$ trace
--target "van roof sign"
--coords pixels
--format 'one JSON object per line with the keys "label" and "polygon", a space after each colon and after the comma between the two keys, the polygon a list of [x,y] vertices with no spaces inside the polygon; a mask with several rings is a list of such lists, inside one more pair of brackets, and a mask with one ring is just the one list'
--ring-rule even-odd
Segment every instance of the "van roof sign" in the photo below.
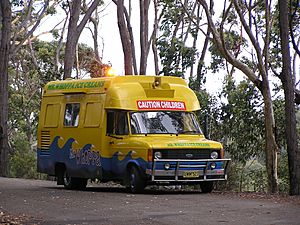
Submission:
{"label": "van roof sign", "polygon": [[103,87],[104,83],[104,81],[90,81],[88,82],[75,82],[57,83],[49,84],[47,87],[48,90],[62,90],[73,89],[90,88],[99,88]]}

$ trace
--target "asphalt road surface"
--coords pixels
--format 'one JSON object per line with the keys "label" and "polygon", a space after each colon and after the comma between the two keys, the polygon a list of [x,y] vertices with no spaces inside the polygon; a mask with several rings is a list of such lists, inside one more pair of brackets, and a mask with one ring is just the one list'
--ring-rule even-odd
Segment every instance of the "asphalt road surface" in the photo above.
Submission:
{"label": "asphalt road surface", "polygon": [[89,185],[85,191],[76,191],[66,190],[60,186],[56,186],[55,182],[49,181],[29,180],[5,178],[0,178],[0,225],[1,223],[1,215],[9,214],[20,218],[25,217],[20,224],[93,224],[116,225],[152,224],[163,225],[201,224],[266,225],[300,225],[300,209],[299,198],[296,198],[297,201],[291,201],[287,198],[259,197],[259,195],[252,196],[237,194],[219,193],[203,194],[199,191],[173,190],[148,190],[143,194],[134,195],[127,192],[125,188],[116,186],[110,187],[106,185]]}

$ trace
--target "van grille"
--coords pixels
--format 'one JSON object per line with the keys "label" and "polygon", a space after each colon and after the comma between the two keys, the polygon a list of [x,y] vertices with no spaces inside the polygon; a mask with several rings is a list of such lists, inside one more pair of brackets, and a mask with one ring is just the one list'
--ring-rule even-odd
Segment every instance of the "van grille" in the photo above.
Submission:
{"label": "van grille", "polygon": [[165,159],[209,159],[211,158],[210,155],[212,151],[214,151],[218,152],[219,156],[218,158],[220,158],[220,150],[212,149],[165,149],[159,150],[157,149],[153,151],[160,151],[162,154],[162,158]]}
{"label": "van grille", "polygon": [[50,146],[50,131],[41,131],[41,150],[49,150]]}

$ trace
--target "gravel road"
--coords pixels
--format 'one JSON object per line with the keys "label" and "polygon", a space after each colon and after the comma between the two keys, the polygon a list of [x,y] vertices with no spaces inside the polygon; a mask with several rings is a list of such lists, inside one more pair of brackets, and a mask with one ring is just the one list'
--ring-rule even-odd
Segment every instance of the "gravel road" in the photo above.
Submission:
{"label": "gravel road", "polygon": [[0,177],[0,224],[9,224],[10,219],[15,218],[19,224],[92,224],[115,225],[153,224],[158,225],[206,224],[263,225],[300,225],[300,201],[299,197],[292,198],[288,197],[246,194],[220,193],[203,194],[199,191],[167,190],[148,190],[143,194],[135,195],[128,193],[123,187],[103,185],[89,185],[85,191],[76,191],[66,190],[62,187],[51,181],[30,180],[6,178]]}

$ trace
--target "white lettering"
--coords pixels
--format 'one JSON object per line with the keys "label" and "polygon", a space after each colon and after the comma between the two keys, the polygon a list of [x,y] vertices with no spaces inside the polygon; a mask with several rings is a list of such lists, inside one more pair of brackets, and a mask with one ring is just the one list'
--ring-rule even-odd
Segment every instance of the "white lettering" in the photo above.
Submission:
{"label": "white lettering", "polygon": [[153,100],[154,101],[148,100],[139,100],[141,101],[137,101],[137,105],[138,109],[162,109],[179,110],[185,110],[185,106],[184,102],[175,101],[171,101]]}

